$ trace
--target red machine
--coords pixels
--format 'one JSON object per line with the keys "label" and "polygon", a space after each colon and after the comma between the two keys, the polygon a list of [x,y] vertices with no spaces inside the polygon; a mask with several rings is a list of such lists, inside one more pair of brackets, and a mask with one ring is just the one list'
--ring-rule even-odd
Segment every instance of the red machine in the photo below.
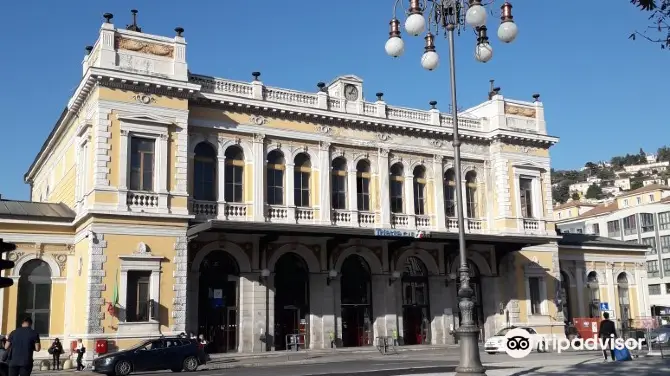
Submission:
{"label": "red machine", "polygon": [[580,338],[584,339],[591,338],[597,336],[601,319],[599,318],[575,318],[574,323],[575,327]]}
{"label": "red machine", "polygon": [[306,343],[307,333],[307,324],[305,319],[301,319],[299,324],[298,333],[298,342],[303,349],[306,349],[307,345]]}
{"label": "red machine", "polygon": [[108,352],[108,341],[104,339],[97,339],[95,343],[95,352],[100,355],[105,354]]}

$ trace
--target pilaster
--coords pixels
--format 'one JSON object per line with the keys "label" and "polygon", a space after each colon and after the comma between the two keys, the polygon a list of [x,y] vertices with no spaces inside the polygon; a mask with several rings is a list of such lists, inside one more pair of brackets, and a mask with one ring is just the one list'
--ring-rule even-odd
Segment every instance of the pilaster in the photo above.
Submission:
{"label": "pilaster", "polygon": [[109,153],[111,147],[110,143],[111,135],[111,122],[109,118],[111,114],[111,110],[99,107],[97,110],[98,114],[96,124],[94,124],[93,141],[93,162],[94,188],[109,187],[110,184],[109,179],[109,163],[111,160]]}
{"label": "pilaster", "polygon": [[[414,196],[414,192],[413,175],[405,175],[403,184],[404,196],[404,213],[408,215],[415,215]],[[413,227],[416,224],[411,220],[409,226]]]}
{"label": "pilaster", "polygon": [[578,317],[586,317],[586,311],[584,299],[584,295],[583,297],[585,287],[584,280],[584,276],[585,272],[583,268],[577,266],[575,270],[575,275],[574,277],[576,280],[577,297],[578,303],[577,309],[578,313]]}
{"label": "pilaster", "polygon": [[102,292],[106,290],[103,281],[103,277],[105,277],[105,270],[104,265],[107,261],[107,257],[104,253],[107,245],[103,234],[97,233],[91,231],[89,235],[89,256],[88,269],[87,292],[86,300],[87,304],[86,309],[86,334],[103,334],[103,321],[106,315],[102,310],[106,300],[102,297]]}
{"label": "pilaster", "polygon": [[219,153],[217,157],[217,193],[218,219],[225,219],[225,164],[226,156]]}
{"label": "pilaster", "polygon": [[290,163],[286,163],[286,176],[285,174],[286,190],[285,195],[289,221],[296,221],[296,214],[294,190],[295,190],[294,183],[294,168],[295,166],[292,160]]}
{"label": "pilaster", "polygon": [[321,142],[319,146],[319,154],[320,174],[319,176],[320,180],[319,184],[320,196],[319,194],[320,202],[319,204],[320,208],[320,219],[322,223],[327,225],[331,224],[331,165],[330,150],[331,144],[328,142]]}
{"label": "pilaster", "polygon": [[436,227],[439,229],[446,229],[446,215],[445,210],[443,166],[442,162],[443,156],[435,155],[433,159],[434,187],[435,196],[434,201],[436,217]]}
{"label": "pilaster", "polygon": [[348,209],[351,214],[351,223],[357,227],[359,223],[358,216],[358,199],[357,192],[358,194],[357,183],[357,171],[353,163],[349,165],[347,175],[347,197]]}
{"label": "pilaster", "polygon": [[494,140],[491,147],[491,153],[493,184],[492,186],[496,189],[497,202],[491,204],[498,206],[497,207],[497,218],[506,218],[513,217],[511,203],[511,194],[512,194],[509,182],[509,164],[507,159],[502,154],[502,144],[499,140]]}
{"label": "pilaster", "polygon": [[389,180],[389,149],[378,149],[379,191],[379,197],[381,217],[381,227],[385,228],[389,228],[391,225]]}
{"label": "pilaster", "polygon": [[187,289],[188,267],[188,240],[184,232],[184,235],[176,238],[174,246],[175,254],[172,261],[174,266],[173,273],[173,288],[174,294],[172,304],[172,316],[173,320],[172,331],[177,333],[186,332],[186,326]]}
{"label": "pilaster", "polygon": [[[262,222],[265,220],[265,178],[266,164],[265,141],[265,134],[255,134],[254,137],[252,146],[253,152],[253,183],[254,187],[253,192],[253,221]],[[286,181],[293,181],[293,176],[289,176],[285,176]],[[288,194],[288,190],[285,194]]]}

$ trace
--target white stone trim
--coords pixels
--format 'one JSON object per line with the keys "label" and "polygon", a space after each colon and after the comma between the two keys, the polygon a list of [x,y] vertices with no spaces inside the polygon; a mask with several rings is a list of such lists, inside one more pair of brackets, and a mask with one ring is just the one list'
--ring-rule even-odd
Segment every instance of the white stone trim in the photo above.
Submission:
{"label": "white stone trim", "polygon": [[[150,290],[149,298],[157,304],[160,304],[160,285],[161,263],[164,259],[162,256],[154,256],[150,254],[134,254],[130,255],[119,255],[120,262],[119,295],[119,305],[122,309],[119,319],[120,323],[126,321],[125,310],[127,307],[128,271],[145,271],[150,272]],[[154,317],[156,313],[152,311],[149,321],[157,321]]]}
{"label": "white stone trim", "polygon": [[48,253],[44,253],[41,257],[36,253],[27,253],[15,261],[15,265],[13,269],[13,274],[7,277],[20,277],[19,273],[20,273],[22,267],[28,262],[34,260],[40,260],[45,262],[50,266],[52,282],[56,283],[61,281],[61,271],[60,267],[53,256]]}
{"label": "white stone trim", "polygon": [[404,264],[407,258],[411,256],[417,257],[425,266],[427,270],[429,276],[435,276],[439,275],[439,268],[437,262],[429,252],[423,249],[417,248],[410,248],[403,251],[395,262],[394,270],[402,273]]}
{"label": "white stone trim", "polygon": [[86,297],[88,300],[86,307],[85,319],[86,323],[86,332],[92,334],[102,334],[104,331],[102,323],[105,315],[101,310],[102,306],[105,304],[105,300],[102,296],[102,292],[107,288],[103,283],[103,278],[107,274],[104,265],[107,259],[105,252],[108,243],[104,239],[104,234],[100,233],[90,232],[88,237],[89,245],[89,258],[87,268],[88,272],[87,291]]}
{"label": "white stone trim", "polygon": [[[152,226],[148,225],[132,225],[108,223],[93,223],[89,227],[91,231],[107,234],[137,236],[161,236],[174,237],[183,236],[186,229],[185,227]],[[77,237],[82,237],[87,235],[86,231],[83,230],[78,233]]]}
{"label": "white stone trim", "polygon": [[250,273],[252,269],[251,265],[251,261],[242,248],[236,244],[228,241],[215,241],[205,245],[196,253],[191,265],[190,271],[198,273],[203,260],[212,252],[220,250],[226,252],[236,260],[240,273]]}
{"label": "white stone trim", "polygon": [[[74,237],[71,235],[46,235],[30,233],[0,233],[0,238],[9,243],[30,243],[53,244],[74,244]],[[31,224],[44,224],[42,223],[28,223]],[[70,227],[71,223],[66,226]]]}
{"label": "white stone trim", "polygon": [[98,108],[98,116],[94,121],[98,123],[94,125],[93,144],[93,161],[94,187],[106,187],[110,186],[109,176],[110,170],[109,164],[111,160],[110,152],[111,146],[111,121],[109,118],[112,110]]}
{"label": "white stone trim", "polygon": [[347,257],[352,255],[356,255],[362,257],[367,263],[370,268],[371,274],[383,274],[383,269],[381,261],[378,258],[369,248],[362,246],[350,246],[344,250],[340,253],[337,260],[334,260],[334,270],[338,271],[338,275],[341,275],[342,266]]}
{"label": "white stone trim", "polygon": [[[130,139],[133,137],[153,139],[155,141],[154,162],[155,171],[154,176],[153,191],[160,193],[167,193],[167,170],[169,157],[167,153],[168,147],[168,124],[164,123],[160,123],[148,125],[127,122],[128,118],[119,115],[121,132],[119,152],[119,190],[128,189],[129,180],[130,148]],[[137,119],[136,122],[148,122],[148,120]],[[125,201],[119,204],[125,205]]]}
{"label": "white stone trim", "polygon": [[172,311],[173,323],[172,330],[178,332],[185,332],[186,328],[186,317],[188,270],[188,239],[184,230],[181,236],[177,238],[174,244],[175,255],[172,261],[174,263],[173,280],[174,278],[173,287],[174,295],[172,305]]}
{"label": "white stone trim", "polygon": [[533,211],[529,219],[543,220],[545,218],[544,211],[544,206],[542,202],[541,177],[541,172],[538,166],[537,170],[534,166],[520,166],[513,166],[514,186],[514,192],[516,195],[516,212],[518,218],[523,218],[522,214],[520,198],[520,178],[530,178],[532,181],[532,199]]}
{"label": "white stone trim", "polygon": [[591,262],[613,262],[617,263],[620,262],[633,263],[647,261],[638,257],[632,256],[628,257],[616,256],[599,256],[583,255],[585,256],[577,255],[560,255],[560,261],[578,261],[586,263]]}

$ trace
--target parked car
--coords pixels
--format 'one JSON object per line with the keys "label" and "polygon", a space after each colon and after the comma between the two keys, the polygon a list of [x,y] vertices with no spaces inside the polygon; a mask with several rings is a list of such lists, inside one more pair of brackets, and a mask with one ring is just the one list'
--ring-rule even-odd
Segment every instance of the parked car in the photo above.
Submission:
{"label": "parked car", "polygon": [[543,336],[537,333],[534,328],[526,327],[519,327],[511,326],[501,330],[494,336],[489,338],[485,343],[485,351],[489,354],[495,354],[501,352],[505,352],[505,343],[506,339],[505,335],[512,329],[522,329],[528,332],[531,342],[531,348],[539,352],[546,352],[546,342]]}
{"label": "parked car", "polygon": [[173,337],[175,338],[162,338],[145,341],[129,349],[108,354],[94,359],[92,366],[92,371],[107,375],[126,376],[134,372],[165,370],[194,372],[201,365],[205,364],[207,359],[203,348],[197,341],[189,339]]}

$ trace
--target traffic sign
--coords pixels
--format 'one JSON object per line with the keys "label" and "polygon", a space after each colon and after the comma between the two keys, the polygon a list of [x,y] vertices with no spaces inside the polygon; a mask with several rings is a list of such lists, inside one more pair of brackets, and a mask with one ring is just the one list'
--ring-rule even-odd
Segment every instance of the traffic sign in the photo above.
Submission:
{"label": "traffic sign", "polygon": [[600,311],[610,311],[609,304],[608,302],[601,302],[600,305]]}

